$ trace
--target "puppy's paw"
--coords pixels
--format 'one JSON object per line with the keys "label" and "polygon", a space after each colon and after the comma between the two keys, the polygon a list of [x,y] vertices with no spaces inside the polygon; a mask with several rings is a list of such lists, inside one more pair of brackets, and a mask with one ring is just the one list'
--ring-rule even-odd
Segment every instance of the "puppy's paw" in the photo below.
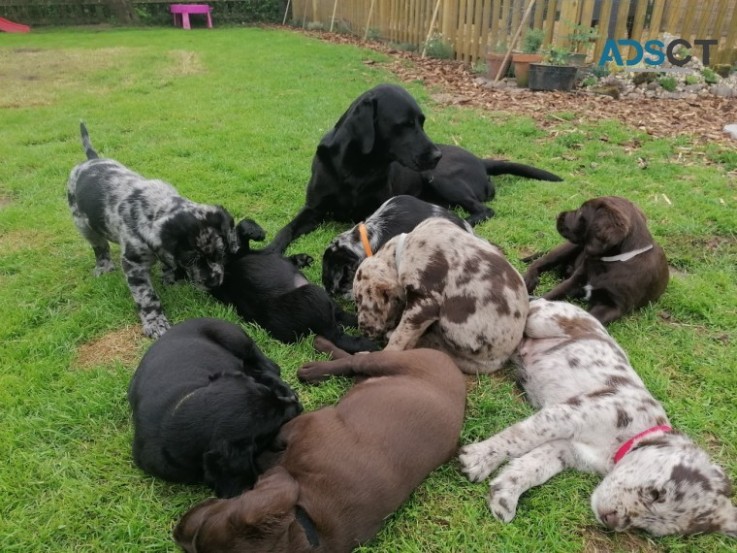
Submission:
{"label": "puppy's paw", "polygon": [[489,446],[488,442],[480,442],[462,447],[459,454],[459,460],[461,465],[461,469],[468,479],[474,482],[479,482],[487,478],[503,461],[503,457],[496,452]]}
{"label": "puppy's paw", "polygon": [[316,362],[311,362],[304,365],[297,371],[297,376],[300,381],[306,383],[317,383],[326,380],[327,376],[323,371],[328,362],[320,361],[314,361]]}
{"label": "puppy's paw", "polygon": [[524,280],[527,290],[531,294],[535,290],[539,283],[539,276],[535,273],[531,273],[529,272],[524,274]]}
{"label": "puppy's paw", "polygon": [[93,271],[94,276],[98,277],[106,273],[114,271],[115,267],[112,261],[108,259],[104,260],[98,261]]}
{"label": "puppy's paw", "polygon": [[143,325],[143,331],[146,336],[155,340],[159,338],[170,328],[170,324],[164,315],[159,315],[159,316],[151,319],[142,321]]}
{"label": "puppy's paw", "polygon": [[493,516],[498,520],[505,523],[509,522],[515,517],[518,498],[515,494],[510,492],[497,478],[491,483],[488,500],[488,504]]}
{"label": "puppy's paw", "polygon": [[297,268],[304,268],[309,267],[313,264],[314,260],[311,256],[307,254],[302,253],[300,254],[296,254],[289,257]]}

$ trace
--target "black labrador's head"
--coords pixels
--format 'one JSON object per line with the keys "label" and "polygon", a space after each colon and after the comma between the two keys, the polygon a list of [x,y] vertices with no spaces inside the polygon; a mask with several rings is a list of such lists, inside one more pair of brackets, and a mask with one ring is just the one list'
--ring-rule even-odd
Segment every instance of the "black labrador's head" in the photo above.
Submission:
{"label": "black labrador's head", "polygon": [[440,149],[428,138],[423,129],[425,118],[414,98],[402,87],[382,83],[359,96],[320,143],[317,153],[324,160],[328,158],[347,169],[361,170],[362,163],[390,162],[395,161],[408,168],[420,171],[433,170],[442,155]]}
{"label": "black labrador's head", "polygon": [[258,381],[246,374],[236,374],[214,375],[211,385],[218,388],[217,402],[218,416],[216,421],[210,421],[213,425],[213,438],[209,448],[203,455],[204,480],[214,491],[218,497],[234,497],[254,485],[260,471],[257,461],[258,456],[268,447],[282,425],[301,413],[302,407],[296,394],[286,383],[275,377],[274,382],[264,379]]}

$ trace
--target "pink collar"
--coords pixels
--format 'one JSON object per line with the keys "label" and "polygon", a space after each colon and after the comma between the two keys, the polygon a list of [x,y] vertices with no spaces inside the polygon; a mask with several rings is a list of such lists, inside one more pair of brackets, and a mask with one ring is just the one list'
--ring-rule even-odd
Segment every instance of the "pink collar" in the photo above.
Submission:
{"label": "pink collar", "polygon": [[614,458],[614,464],[617,464],[634,446],[638,442],[643,438],[648,435],[659,431],[666,432],[666,433],[672,431],[672,427],[665,425],[660,425],[648,429],[636,435],[624,443],[616,452]]}

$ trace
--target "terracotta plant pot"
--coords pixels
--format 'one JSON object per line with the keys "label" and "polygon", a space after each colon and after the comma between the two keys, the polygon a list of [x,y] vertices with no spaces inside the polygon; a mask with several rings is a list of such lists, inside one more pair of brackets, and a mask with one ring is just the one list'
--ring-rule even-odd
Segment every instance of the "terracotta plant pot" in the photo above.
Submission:
{"label": "terracotta plant pot", "polygon": [[577,75],[578,67],[571,65],[552,65],[532,63],[529,68],[529,88],[532,90],[557,90],[568,91],[572,89]]}
{"label": "terracotta plant pot", "polygon": [[[487,53],[486,57],[487,67],[487,75],[491,80],[495,79],[503,62],[506,55],[505,53]],[[507,74],[509,70],[511,59],[510,57],[505,64],[500,78],[504,78]]]}
{"label": "terracotta plant pot", "polygon": [[528,87],[528,73],[530,64],[539,62],[543,59],[542,55],[535,53],[531,54],[527,53],[512,53],[512,60],[514,64],[514,69],[516,81],[519,87]]}

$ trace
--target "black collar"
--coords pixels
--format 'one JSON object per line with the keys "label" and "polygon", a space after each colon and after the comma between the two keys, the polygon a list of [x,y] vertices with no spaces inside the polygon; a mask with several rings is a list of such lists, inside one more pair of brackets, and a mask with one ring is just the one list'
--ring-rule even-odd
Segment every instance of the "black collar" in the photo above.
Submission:
{"label": "black collar", "polygon": [[314,522],[305,510],[301,506],[297,505],[295,508],[295,516],[296,520],[302,527],[309,544],[314,548],[320,546],[319,536]]}

